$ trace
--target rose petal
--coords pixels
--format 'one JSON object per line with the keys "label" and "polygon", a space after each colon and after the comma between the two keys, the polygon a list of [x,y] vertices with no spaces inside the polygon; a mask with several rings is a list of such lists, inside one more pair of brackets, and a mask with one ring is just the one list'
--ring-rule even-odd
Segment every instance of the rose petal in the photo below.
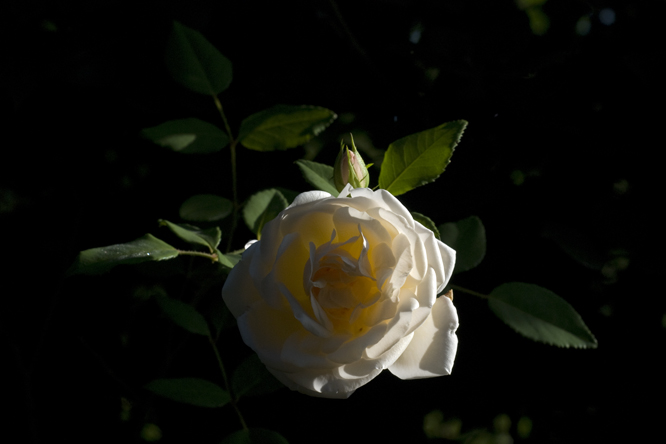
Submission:
{"label": "rose petal", "polygon": [[458,326],[458,319],[457,312],[451,300],[445,297],[439,297],[432,308],[431,314],[415,332],[411,342],[404,352],[389,369],[394,374],[402,379],[410,379],[425,378],[450,374],[456,354],[458,340],[455,332]]}
{"label": "rose petal", "polygon": [[284,362],[281,358],[281,352],[283,345],[289,336],[298,331],[302,331],[303,327],[294,317],[293,313],[275,310],[261,301],[253,306],[251,310],[237,318],[238,327],[244,342],[251,348],[257,352],[262,362],[269,368],[286,371],[295,371],[299,369]]}
{"label": "rose petal", "polygon": [[255,286],[250,276],[250,267],[254,256],[259,249],[256,244],[243,253],[240,261],[236,264],[237,272],[230,274],[223,288],[222,296],[225,303],[233,315],[237,318],[246,312],[257,302],[261,300],[261,295]]}
{"label": "rose petal", "polygon": [[308,203],[332,197],[330,193],[322,191],[316,190],[302,193],[297,196],[291,204],[286,208],[291,208]]}
{"label": "rose petal", "polygon": [[316,320],[311,317],[286,287],[278,281],[277,285],[281,292],[287,300],[293,312],[294,317],[301,323],[306,330],[315,335],[321,337],[330,337],[332,333],[323,326]]}

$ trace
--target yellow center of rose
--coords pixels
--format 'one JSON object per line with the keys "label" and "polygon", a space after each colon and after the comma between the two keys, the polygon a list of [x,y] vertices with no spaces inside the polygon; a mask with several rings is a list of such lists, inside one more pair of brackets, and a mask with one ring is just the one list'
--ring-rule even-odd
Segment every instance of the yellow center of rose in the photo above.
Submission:
{"label": "yellow center of rose", "polygon": [[310,273],[307,280],[311,285],[310,294],[320,306],[324,314],[316,317],[325,319],[319,319],[336,333],[345,333],[357,336],[367,330],[366,318],[368,310],[377,300],[381,293],[373,276],[373,271],[367,256],[368,252],[368,247],[363,235],[359,235],[342,242],[333,244],[332,240],[316,249],[311,245],[310,269]]}

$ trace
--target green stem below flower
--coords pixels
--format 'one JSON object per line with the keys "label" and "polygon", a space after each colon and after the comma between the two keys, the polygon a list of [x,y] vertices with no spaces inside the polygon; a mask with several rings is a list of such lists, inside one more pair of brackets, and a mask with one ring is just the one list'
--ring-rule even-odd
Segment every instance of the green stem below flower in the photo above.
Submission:
{"label": "green stem below flower", "polygon": [[243,430],[248,431],[249,429],[237,405],[237,400],[233,392],[223,363],[218,349],[212,336],[209,333],[208,337],[209,341],[212,347],[218,363],[226,389],[229,393],[231,400],[230,402],[236,413],[242,426]]}
{"label": "green stem below flower", "polygon": [[488,299],[490,297],[489,296],[466,288],[455,285],[450,285],[450,288],[456,291],[457,291],[473,295],[484,299]]}
{"label": "green stem below flower", "polygon": [[213,99],[223,121],[225,129],[228,135],[230,142],[230,151],[232,175],[232,198],[233,204],[232,225],[230,229],[229,236],[225,253],[229,252],[231,248],[234,230],[236,228],[239,206],[237,195],[237,180],[236,157],[236,146],[239,142],[233,136],[231,129],[225,114],[221,103],[217,96],[213,95]]}
{"label": "green stem below flower", "polygon": [[194,256],[203,257],[211,259],[211,261],[216,262],[219,260],[217,254],[213,253],[207,253],[198,251],[182,250],[176,250],[178,253],[178,255]]}

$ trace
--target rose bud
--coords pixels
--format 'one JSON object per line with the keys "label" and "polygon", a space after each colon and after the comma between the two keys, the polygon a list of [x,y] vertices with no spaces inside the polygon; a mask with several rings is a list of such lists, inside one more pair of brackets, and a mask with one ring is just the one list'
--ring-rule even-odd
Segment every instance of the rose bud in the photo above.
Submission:
{"label": "rose bud", "polygon": [[372,165],[366,166],[364,161],[355,146],[354,142],[353,135],[351,139],[352,149],[351,151],[342,141],[340,151],[335,162],[334,171],[334,182],[338,191],[341,191],[348,184],[355,188],[364,188],[369,186],[369,173],[367,167]]}

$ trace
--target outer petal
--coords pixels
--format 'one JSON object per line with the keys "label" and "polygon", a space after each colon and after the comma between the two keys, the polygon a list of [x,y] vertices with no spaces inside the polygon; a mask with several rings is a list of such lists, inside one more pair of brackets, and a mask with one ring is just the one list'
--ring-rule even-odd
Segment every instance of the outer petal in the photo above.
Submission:
{"label": "outer petal", "polygon": [[323,191],[316,190],[302,193],[297,196],[292,203],[288,208],[292,208],[303,204],[327,198],[332,197],[331,194]]}
{"label": "outer petal", "polygon": [[249,310],[251,306],[261,300],[261,296],[258,290],[255,286],[251,278],[249,269],[254,255],[259,251],[258,244],[252,246],[243,253],[241,261],[236,265],[228,277],[222,291],[222,296],[225,303],[233,315],[237,318]]}
{"label": "outer petal", "polygon": [[458,341],[455,332],[458,326],[458,319],[457,312],[452,302],[449,298],[442,296],[435,303],[430,315],[414,333],[414,337],[408,347],[389,369],[395,375],[402,379],[413,379],[433,377],[450,374],[456,354]]}

